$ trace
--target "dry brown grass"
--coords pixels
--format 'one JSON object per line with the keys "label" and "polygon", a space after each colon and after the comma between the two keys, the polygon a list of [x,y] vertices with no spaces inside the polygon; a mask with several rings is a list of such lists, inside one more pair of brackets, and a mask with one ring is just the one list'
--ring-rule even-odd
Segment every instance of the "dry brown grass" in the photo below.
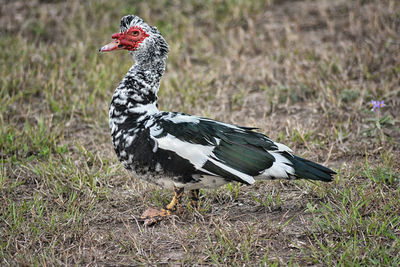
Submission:
{"label": "dry brown grass", "polygon": [[[400,126],[400,5],[396,0],[374,1],[193,1],[92,1],[84,2],[18,1],[2,3],[0,17],[0,83],[1,89],[0,144],[0,264],[7,265],[154,265],[161,264],[202,265],[395,265],[400,263],[400,186]],[[99,55],[96,50],[109,40],[111,34],[117,31],[120,17],[133,12],[159,28],[172,48],[160,94],[160,105],[163,110],[180,111],[243,125],[257,127],[272,138],[288,145],[299,155],[325,164],[339,172],[334,182],[327,184],[293,181],[260,182],[250,187],[233,184],[214,190],[202,190],[201,211],[188,209],[152,228],[145,227],[136,220],[148,206],[164,206],[172,193],[134,178],[120,166],[112,150],[108,128],[108,106],[113,89],[132,63],[126,54]],[[369,111],[370,99],[384,100],[387,106],[376,113]]]}

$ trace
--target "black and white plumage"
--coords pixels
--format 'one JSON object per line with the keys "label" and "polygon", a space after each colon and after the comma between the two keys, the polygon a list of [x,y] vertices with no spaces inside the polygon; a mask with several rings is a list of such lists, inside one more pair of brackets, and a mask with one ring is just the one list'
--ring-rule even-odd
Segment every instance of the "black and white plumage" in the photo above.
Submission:
{"label": "black and white plumage", "polygon": [[122,18],[120,27],[122,32],[113,35],[114,41],[99,50],[104,51],[126,49],[133,56],[135,63],[117,87],[111,101],[109,116],[112,141],[118,157],[125,167],[140,178],[166,188],[182,188],[189,190],[204,188],[213,188],[234,181],[252,185],[257,179],[297,179],[302,178],[315,180],[330,181],[335,172],[318,164],[293,155],[291,150],[285,145],[274,142],[266,136],[250,128],[233,125],[181,113],[159,111],[157,107],[157,94],[164,71],[169,47],[157,28],[148,25],[140,17],[129,15]]}

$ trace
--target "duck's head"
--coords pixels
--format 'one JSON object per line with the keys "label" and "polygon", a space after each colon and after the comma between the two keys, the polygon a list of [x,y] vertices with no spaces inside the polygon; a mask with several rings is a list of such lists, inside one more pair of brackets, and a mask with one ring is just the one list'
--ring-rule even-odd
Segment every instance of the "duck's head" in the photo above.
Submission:
{"label": "duck's head", "polygon": [[139,17],[134,15],[127,15],[122,18],[120,24],[120,32],[112,35],[113,41],[99,49],[100,52],[106,52],[118,50],[128,50],[129,52],[138,61],[147,60],[157,57],[166,57],[168,53],[169,49],[168,45],[156,27],[150,26]]}

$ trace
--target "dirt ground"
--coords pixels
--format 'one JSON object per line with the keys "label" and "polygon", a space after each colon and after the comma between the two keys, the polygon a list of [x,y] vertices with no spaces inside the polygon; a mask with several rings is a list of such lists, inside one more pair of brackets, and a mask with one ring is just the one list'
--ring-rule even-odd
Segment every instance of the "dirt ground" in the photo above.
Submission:
{"label": "dirt ground", "polygon": [[[1,143],[0,161],[0,264],[7,266],[55,266],[59,265],[100,266],[163,265],[204,266],[269,266],[292,265],[296,266],[369,265],[394,266],[400,264],[400,52],[400,4],[396,0],[344,1],[277,1],[131,1],[1,1],[0,26]],[[338,173],[332,183],[302,181],[263,181],[251,186],[232,184],[213,190],[201,190],[200,210],[191,209],[186,196],[179,213],[153,227],[145,227],[138,218],[147,207],[163,207],[170,201],[172,192],[144,182],[128,173],[119,163],[112,148],[108,126],[108,107],[113,91],[133,62],[125,52],[103,55],[96,53],[118,29],[120,17],[127,14],[136,14],[159,29],[169,44],[171,49],[159,96],[161,110],[178,111],[251,127],[292,148],[297,155],[326,165]],[[386,105],[377,111],[371,111],[370,100],[383,100]]]}

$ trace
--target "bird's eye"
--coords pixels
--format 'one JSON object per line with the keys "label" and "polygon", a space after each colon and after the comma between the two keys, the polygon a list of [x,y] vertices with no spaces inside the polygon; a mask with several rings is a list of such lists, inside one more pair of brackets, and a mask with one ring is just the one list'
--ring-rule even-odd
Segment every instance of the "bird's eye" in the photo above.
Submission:
{"label": "bird's eye", "polygon": [[139,35],[139,31],[136,30],[132,32],[132,35],[136,37],[137,36]]}

